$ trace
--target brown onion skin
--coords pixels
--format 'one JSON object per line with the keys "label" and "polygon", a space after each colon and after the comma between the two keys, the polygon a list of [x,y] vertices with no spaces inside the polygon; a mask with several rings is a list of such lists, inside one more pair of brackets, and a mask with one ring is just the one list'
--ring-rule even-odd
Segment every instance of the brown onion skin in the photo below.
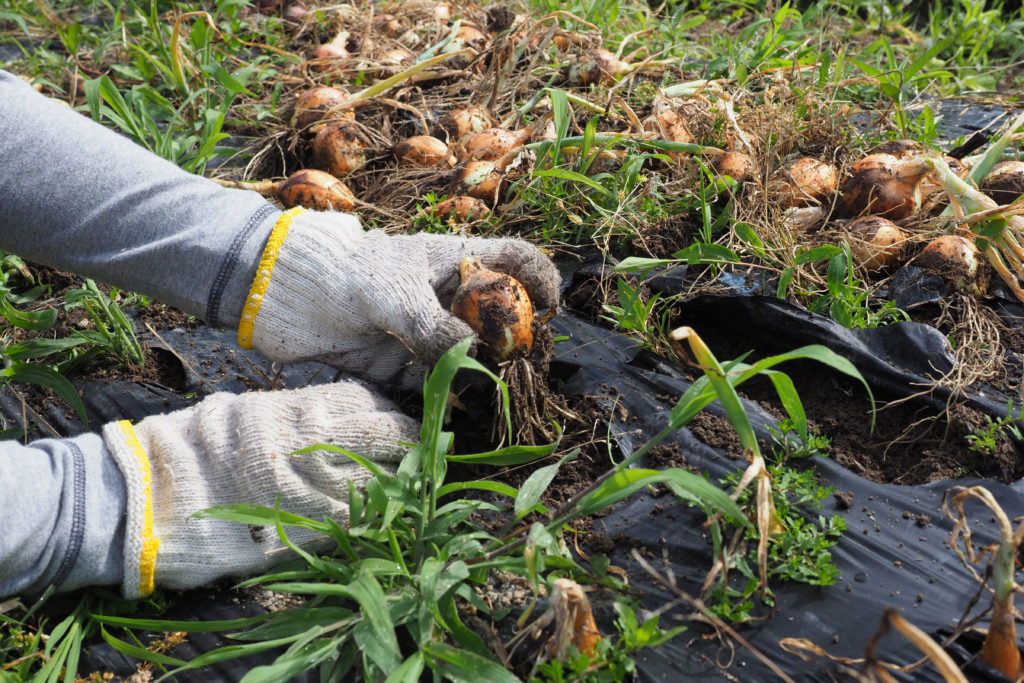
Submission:
{"label": "brown onion skin", "polygon": [[446,199],[434,206],[428,213],[432,216],[442,218],[452,218],[458,223],[466,223],[487,218],[492,211],[479,199],[473,197],[460,195]]}
{"label": "brown onion skin", "polygon": [[490,270],[475,255],[463,258],[459,265],[461,283],[453,298],[450,312],[470,325],[494,360],[505,360],[517,352],[529,352],[533,342],[533,306],[522,284],[510,276]]}
{"label": "brown onion skin", "polygon": [[987,288],[987,272],[982,261],[982,254],[973,241],[960,235],[948,234],[936,238],[929,242],[916,259],[916,265],[937,273],[949,282],[955,290],[980,295],[984,294]]}
{"label": "brown onion skin", "polygon": [[[661,139],[673,142],[689,144],[693,143],[694,139],[687,126],[687,122],[666,100],[656,100],[652,109],[652,114],[643,121],[644,130],[655,133]],[[663,153],[674,161],[680,161],[688,157],[686,153],[671,151],[667,151]]]}
{"label": "brown onion skin", "polygon": [[452,39],[442,50],[443,53],[451,53],[466,48],[470,48],[479,53],[486,49],[489,39],[486,33],[482,31],[478,28],[470,24],[463,23],[459,27]]}
{"label": "brown onion skin", "polygon": [[326,172],[313,169],[304,169],[294,173],[278,186],[275,193],[279,200],[288,208],[299,206],[318,211],[351,211],[355,206],[355,198],[350,189],[340,180]]}
{"label": "brown onion skin", "polygon": [[474,160],[466,162],[458,168],[458,192],[487,202],[491,205],[495,205],[500,197],[504,181],[504,174],[495,161]]}
{"label": "brown onion skin", "polygon": [[845,227],[852,255],[855,262],[869,272],[875,272],[898,264],[901,256],[908,242],[908,235],[890,220],[879,216],[865,216],[852,221]]}
{"label": "brown onion skin", "polygon": [[390,38],[394,38],[400,35],[405,29],[401,21],[392,14],[385,13],[374,16],[373,21],[373,27],[381,33]]}
{"label": "brown onion skin", "polygon": [[980,190],[1002,205],[1011,203],[1024,194],[1024,161],[1005,161],[996,164],[982,182]]}
{"label": "brown onion skin", "polygon": [[455,160],[448,147],[444,142],[431,136],[420,135],[411,137],[395,145],[393,153],[399,164],[405,166],[428,167],[442,166],[448,168],[454,165]]}
{"label": "brown onion skin", "polygon": [[838,171],[830,164],[811,157],[798,157],[780,175],[780,182],[774,184],[780,205],[784,208],[809,206],[823,201],[834,193],[838,177]]}
{"label": "brown onion skin", "polygon": [[437,123],[448,137],[449,141],[460,144],[465,145],[472,136],[490,127],[490,119],[484,111],[477,107],[465,107],[450,111]]}
{"label": "brown onion skin", "polygon": [[916,164],[911,163],[912,171],[908,173],[898,158],[888,154],[874,154],[863,158],[851,166],[839,187],[843,205],[848,216],[854,217],[869,214],[882,216],[894,221],[902,220],[916,213],[920,207],[920,197],[917,187],[923,173]]}
{"label": "brown onion skin", "polygon": [[585,51],[576,58],[569,70],[569,80],[572,85],[588,85],[597,83],[614,84],[618,76],[628,72],[629,66],[617,58],[615,54],[602,48],[596,48]]}
{"label": "brown onion skin", "polygon": [[747,181],[753,179],[756,169],[755,164],[751,156],[743,152],[731,150],[716,159],[713,164],[714,171],[722,175],[727,175],[739,181]]}
{"label": "brown onion skin", "polygon": [[501,158],[510,151],[526,142],[530,134],[529,130],[515,132],[501,128],[488,128],[470,137],[465,144],[466,149],[465,160],[476,160],[495,161]]}
{"label": "brown onion skin", "polygon": [[302,130],[306,130],[321,120],[327,111],[344,101],[347,97],[347,93],[343,90],[335,87],[323,86],[317,86],[304,91],[296,98],[291,123],[292,127]]}
{"label": "brown onion skin", "polygon": [[312,146],[316,164],[339,179],[363,167],[367,161],[364,143],[359,135],[357,126],[353,122],[341,120],[328,123],[317,133]]}

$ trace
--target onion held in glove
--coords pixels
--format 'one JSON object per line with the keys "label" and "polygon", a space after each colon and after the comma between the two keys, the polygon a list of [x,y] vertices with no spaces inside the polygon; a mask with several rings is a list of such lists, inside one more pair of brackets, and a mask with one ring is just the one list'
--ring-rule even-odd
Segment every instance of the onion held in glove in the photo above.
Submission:
{"label": "onion held in glove", "polygon": [[533,306],[523,285],[510,276],[490,270],[474,255],[460,260],[459,269],[462,282],[455,294],[451,307],[452,313],[467,323],[479,337],[495,360],[505,360],[518,350],[528,351],[532,345]]}
{"label": "onion held in glove", "polygon": [[341,181],[328,173],[312,169],[304,169],[294,173],[286,180],[276,187],[275,193],[284,205],[289,208],[300,205],[308,209],[320,211],[351,211],[355,205],[355,198],[350,189]]}

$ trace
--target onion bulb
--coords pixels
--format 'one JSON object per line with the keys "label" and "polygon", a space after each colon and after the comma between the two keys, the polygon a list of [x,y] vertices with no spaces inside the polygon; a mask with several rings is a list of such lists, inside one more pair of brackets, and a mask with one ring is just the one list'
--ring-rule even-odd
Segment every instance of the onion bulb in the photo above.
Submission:
{"label": "onion bulb", "polygon": [[716,172],[722,175],[727,175],[738,181],[747,181],[754,177],[755,169],[755,165],[751,156],[743,152],[731,150],[714,160],[713,167]]}
{"label": "onion bulb", "polygon": [[529,129],[516,132],[501,128],[488,128],[470,137],[465,144],[466,152],[464,158],[468,160],[485,160],[492,161],[500,159],[513,149],[527,142],[531,133]]}
{"label": "onion bulb", "polygon": [[532,141],[538,142],[541,141],[549,141],[553,142],[557,140],[558,136],[557,129],[553,119],[549,119],[542,128],[534,128],[535,131],[532,137]]}
{"label": "onion bulb", "polygon": [[919,157],[901,160],[889,154],[874,154],[862,158],[849,169],[840,186],[840,194],[848,216],[858,216],[866,214],[880,215],[893,220],[901,220],[917,213],[921,205],[920,181],[927,171]]}
{"label": "onion bulb", "polygon": [[458,28],[452,38],[443,48],[442,53],[447,54],[459,51],[466,48],[470,48],[474,50],[478,53],[483,51],[487,47],[488,39],[487,35],[476,27],[470,24],[463,23]]}
{"label": "onion bulb", "polygon": [[949,234],[933,239],[922,251],[917,259],[917,265],[937,273],[949,282],[955,290],[979,295],[983,294],[986,288],[985,276],[986,272],[981,263],[981,254],[973,241],[960,235]]}
{"label": "onion bulb", "polygon": [[453,10],[451,4],[447,2],[438,2],[433,8],[432,12],[435,19],[442,22],[446,22],[450,21],[453,15]]}
{"label": "onion bulb", "polygon": [[452,313],[470,326],[495,360],[505,360],[518,351],[529,351],[533,341],[533,306],[523,285],[511,276],[490,270],[476,256],[468,256],[460,261],[459,268],[461,283],[454,296],[451,306]]}
{"label": "onion bulb", "polygon": [[287,207],[302,206],[308,209],[320,211],[351,211],[355,205],[355,199],[350,189],[340,180],[326,172],[312,169],[304,169],[294,173],[276,187],[276,196]]}
{"label": "onion bulb", "polygon": [[473,197],[460,195],[444,200],[429,210],[429,215],[440,218],[452,218],[457,223],[466,223],[487,218],[492,211],[479,199]]}
{"label": "onion bulb", "polygon": [[908,240],[908,235],[891,221],[879,216],[866,216],[857,219],[848,224],[845,229],[854,261],[870,273],[897,264]]}
{"label": "onion bulb", "polygon": [[365,165],[367,161],[365,144],[359,135],[357,126],[353,122],[342,120],[326,124],[316,135],[313,141],[313,150],[314,158],[318,166],[337,177],[344,177]]}
{"label": "onion bulb", "polygon": [[381,33],[390,38],[394,38],[400,35],[405,29],[401,21],[392,14],[388,13],[385,13],[374,16],[373,21],[373,27]]}
{"label": "onion bulb", "polygon": [[394,146],[393,153],[400,165],[424,167],[439,166],[450,167],[454,165],[455,159],[444,142],[431,136],[419,135],[408,138]]}
{"label": "onion bulb", "polygon": [[282,13],[282,19],[287,24],[295,25],[300,23],[305,17],[308,12],[307,7],[301,2],[287,3]]}
{"label": "onion bulb", "polygon": [[782,170],[772,185],[781,206],[785,208],[807,206],[821,202],[834,192],[838,179],[838,173],[835,166],[811,157],[799,157]]}
{"label": "onion bulb", "polygon": [[398,66],[411,63],[414,58],[414,54],[404,47],[397,45],[386,50],[378,56],[377,60],[381,65]]}
{"label": "onion bulb", "polygon": [[[661,139],[672,142],[690,144],[695,141],[688,128],[687,122],[672,106],[670,102],[662,98],[658,98],[654,102],[651,115],[642,121],[644,130],[655,134]],[[684,153],[669,151],[664,153],[673,160],[677,161],[688,156]]]}
{"label": "onion bulb", "polygon": [[[929,171],[921,179],[918,189],[920,196],[920,208],[923,213],[930,214],[939,207],[948,204],[948,199],[945,187],[935,172]],[[944,156],[944,160],[955,175],[961,179],[965,179],[971,170],[961,161],[952,157]]]}
{"label": "onion bulb", "polygon": [[568,76],[570,84],[577,85],[588,85],[594,83],[613,84],[617,77],[628,73],[632,70],[629,64],[621,60],[613,53],[602,48],[594,48],[583,52],[575,59],[570,67]]}
{"label": "onion bulb", "polygon": [[[314,54],[317,59],[324,60],[337,60],[346,59],[351,55],[347,47],[350,35],[349,31],[341,31],[328,42],[317,47]],[[326,68],[326,64],[320,68]]]}
{"label": "onion bulb", "polygon": [[321,120],[326,112],[346,99],[347,93],[339,88],[324,86],[317,86],[304,91],[296,98],[290,125],[303,131]]}
{"label": "onion bulb", "polygon": [[807,207],[790,207],[783,212],[780,220],[782,228],[785,232],[791,235],[801,235],[807,233],[820,226],[824,220],[824,213],[821,206],[809,206]]}
{"label": "onion bulb", "polygon": [[1024,161],[1005,161],[996,164],[984,179],[979,189],[998,203],[1003,205],[1011,203],[1024,194]]}
{"label": "onion bulb", "polygon": [[465,194],[488,202],[492,205],[496,204],[500,195],[504,179],[504,172],[499,166],[499,162],[493,161],[475,160],[466,162],[459,167],[457,175],[457,187],[460,194]]}
{"label": "onion bulb", "polygon": [[465,145],[472,136],[489,128],[491,124],[490,119],[482,109],[471,106],[452,110],[442,117],[439,123],[440,128],[448,135],[449,141]]}

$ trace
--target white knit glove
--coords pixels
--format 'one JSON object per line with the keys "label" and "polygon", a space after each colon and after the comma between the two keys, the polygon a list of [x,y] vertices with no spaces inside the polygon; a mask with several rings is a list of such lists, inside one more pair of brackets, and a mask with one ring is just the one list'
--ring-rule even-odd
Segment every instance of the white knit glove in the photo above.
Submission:
{"label": "white knit glove", "polygon": [[[320,521],[326,516],[346,524],[348,481],[362,487],[372,474],[346,456],[324,450],[289,456],[292,451],[319,443],[331,443],[381,463],[398,461],[407,449],[399,443],[418,441],[418,424],[367,386],[351,381],[287,391],[211,395],[192,408],[145,419],[133,426],[127,421],[108,424],[102,429],[105,443],[126,478],[128,503],[125,533],[123,593],[128,597],[146,595],[156,586],[182,589],[202,585],[223,576],[253,575],[291,556],[289,552],[274,552],[283,546],[273,527],[256,529],[239,523],[190,517],[197,511],[211,506],[241,503],[273,507],[280,492],[280,509]],[[301,544],[315,537],[309,530],[289,527],[289,537]]]}
{"label": "white knit glove", "polygon": [[379,383],[397,380],[406,387],[422,388],[424,369],[458,341],[473,334],[469,326],[449,313],[450,300],[460,283],[457,263],[467,255],[477,255],[486,266],[513,276],[524,284],[538,311],[556,305],[560,279],[552,262],[532,244],[518,239],[465,238],[436,234],[389,235],[381,231],[362,231],[357,217],[335,212],[287,212],[270,238],[239,327],[239,345],[258,349],[271,359],[283,362],[318,360]]}

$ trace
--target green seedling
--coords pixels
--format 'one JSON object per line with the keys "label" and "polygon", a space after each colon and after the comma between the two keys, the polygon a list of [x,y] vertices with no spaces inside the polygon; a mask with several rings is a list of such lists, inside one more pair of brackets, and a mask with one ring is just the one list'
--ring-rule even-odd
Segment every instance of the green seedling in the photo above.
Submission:
{"label": "green seedling", "polygon": [[1019,422],[1024,422],[1024,405],[1018,415],[1013,415],[1013,399],[1007,401],[1007,410],[1006,415],[994,420],[989,415],[985,414],[986,426],[978,429],[971,434],[965,436],[970,450],[988,454],[995,454],[1001,437],[1008,436],[1018,441],[1024,440],[1024,436],[1018,426]]}
{"label": "green seedling", "polygon": [[[85,308],[95,329],[76,330],[75,334],[83,340],[108,352],[121,363],[132,366],[141,367],[145,360],[144,352],[135,334],[133,323],[127,318],[118,302],[119,292],[116,288],[112,289],[109,295],[100,290],[93,280],[88,278],[81,289],[68,291],[66,299],[66,308],[72,309],[78,306]],[[130,296],[124,305],[131,305],[132,300]]]}

